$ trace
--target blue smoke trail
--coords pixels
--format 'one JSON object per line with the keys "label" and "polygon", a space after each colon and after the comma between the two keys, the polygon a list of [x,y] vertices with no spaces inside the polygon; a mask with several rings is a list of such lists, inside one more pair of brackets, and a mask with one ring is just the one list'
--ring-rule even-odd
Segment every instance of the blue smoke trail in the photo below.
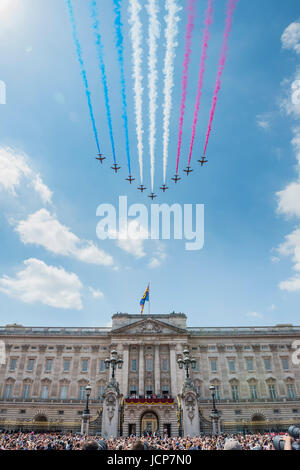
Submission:
{"label": "blue smoke trail", "polygon": [[67,3],[71,22],[73,39],[75,44],[78,61],[79,61],[81,74],[83,79],[85,92],[88,104],[91,121],[98,151],[100,154],[100,148],[97,129],[96,127],[91,98],[91,92],[90,94],[88,83],[86,71],[84,65],[80,43],[78,38],[76,24],[72,5],[71,0],[67,0]]}
{"label": "blue smoke trail", "polygon": [[120,65],[121,81],[121,88],[123,111],[122,116],[124,124],[125,132],[126,146],[126,150],[128,163],[129,175],[131,175],[130,155],[129,148],[128,126],[127,107],[126,95],[125,80],[124,66],[123,49],[124,49],[122,28],[121,15],[121,0],[114,0],[115,23],[116,33],[116,44],[118,56],[118,60]]}
{"label": "blue smoke trail", "polygon": [[95,34],[96,39],[96,43],[99,61],[99,66],[101,73],[102,80],[104,91],[105,103],[110,137],[114,163],[116,163],[115,147],[112,123],[111,113],[109,99],[106,70],[104,61],[103,48],[102,40],[99,27],[99,20],[97,12],[97,4],[96,0],[92,0],[90,5],[91,11],[91,16],[94,21],[93,26]]}

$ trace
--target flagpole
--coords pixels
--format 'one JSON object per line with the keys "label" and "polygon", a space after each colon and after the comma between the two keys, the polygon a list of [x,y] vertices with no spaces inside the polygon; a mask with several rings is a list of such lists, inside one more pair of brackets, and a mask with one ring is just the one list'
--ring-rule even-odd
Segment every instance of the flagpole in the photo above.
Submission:
{"label": "flagpole", "polygon": [[149,283],[149,300],[148,305],[149,303],[148,308],[148,313],[150,316],[150,281]]}

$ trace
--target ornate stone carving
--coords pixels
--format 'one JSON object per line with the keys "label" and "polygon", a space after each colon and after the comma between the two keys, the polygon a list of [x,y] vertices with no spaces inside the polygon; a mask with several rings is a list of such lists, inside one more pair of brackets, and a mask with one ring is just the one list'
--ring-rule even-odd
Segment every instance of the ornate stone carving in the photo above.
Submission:
{"label": "ornate stone carving", "polygon": [[105,404],[107,408],[107,416],[109,420],[110,425],[113,417],[114,417],[116,406],[116,399],[114,394],[110,393],[109,393],[106,398]]}
{"label": "ornate stone carving", "polygon": [[45,345],[39,345],[39,352],[43,353],[47,350],[47,346]]}
{"label": "ornate stone carving", "polygon": [[104,391],[104,395],[106,395],[108,393],[113,391],[114,392],[118,395],[120,395],[120,391],[118,382],[115,380],[111,380],[106,386]]}
{"label": "ornate stone carving", "polygon": [[193,382],[191,379],[192,378],[186,378],[182,388],[182,394],[184,394],[190,391],[193,391],[196,395],[197,393],[197,392]]}
{"label": "ornate stone carving", "polygon": [[29,349],[29,344],[23,344],[21,347],[22,352],[27,352]]}
{"label": "ornate stone carving", "polygon": [[161,329],[158,325],[151,321],[147,322],[145,322],[136,328],[136,333],[143,333],[141,334],[149,333],[153,333],[158,334],[156,333],[161,333],[162,330]]}
{"label": "ornate stone carving", "polygon": [[92,345],[92,347],[91,348],[93,353],[99,352],[99,347],[101,346],[97,345]]}

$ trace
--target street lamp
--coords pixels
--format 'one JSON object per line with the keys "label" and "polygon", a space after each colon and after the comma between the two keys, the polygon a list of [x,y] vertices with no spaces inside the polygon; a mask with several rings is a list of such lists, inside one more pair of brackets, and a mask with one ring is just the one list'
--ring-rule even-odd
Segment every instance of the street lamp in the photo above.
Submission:
{"label": "street lamp", "polygon": [[214,385],[212,385],[209,387],[209,391],[210,390],[212,395],[213,407],[212,411],[215,413],[217,412],[216,406],[215,405],[215,401],[216,389]]}
{"label": "street lamp", "polygon": [[178,359],[177,362],[179,366],[180,370],[184,368],[186,372],[186,379],[190,379],[189,368],[196,369],[196,364],[197,364],[195,359],[190,357],[190,353],[188,349],[185,349],[183,352],[183,359],[181,358]]}
{"label": "street lamp", "polygon": [[88,385],[85,387],[86,395],[86,407],[84,411],[85,414],[89,414],[89,399],[91,394],[91,390],[92,390],[90,385]]}
{"label": "street lamp", "polygon": [[115,379],[115,371],[117,367],[117,365],[120,370],[122,368],[124,360],[119,357],[118,358],[118,354],[116,350],[112,350],[111,352],[111,356],[105,360],[105,365],[106,369],[109,369],[111,366],[112,372],[112,379],[113,383]]}

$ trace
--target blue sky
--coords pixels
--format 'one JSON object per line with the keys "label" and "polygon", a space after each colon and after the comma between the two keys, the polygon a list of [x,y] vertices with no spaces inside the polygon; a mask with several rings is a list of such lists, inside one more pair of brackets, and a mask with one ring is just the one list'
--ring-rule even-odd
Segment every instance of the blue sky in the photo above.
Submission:
{"label": "blue sky", "polygon": [[[300,12],[298,1],[240,0],[236,9],[228,56],[207,153],[209,161],[205,168],[197,168],[195,164],[203,149],[223,32],[226,1],[218,0],[216,4],[192,164],[196,171],[175,186],[170,180],[175,172],[186,10],[181,10],[176,54],[167,179],[170,190],[154,202],[205,204],[205,243],[202,251],[185,251],[184,241],[169,240],[158,242],[148,240],[138,244],[121,245],[112,240],[100,241],[96,235],[96,207],[102,203],[117,204],[119,195],[128,195],[128,204],[145,203],[150,208],[150,200],[126,182],[127,172],[119,74],[113,24],[114,18],[111,0],[98,1],[118,162],[122,168],[119,175],[113,175],[109,168],[112,161],[103,92],[87,0],[73,0],[74,10],[89,82],[102,151],[108,158],[100,168],[95,160],[96,148],[73,41],[66,2],[59,0],[49,2],[9,0],[0,9],[0,29],[1,79],[6,85],[6,105],[0,105],[0,235],[1,239],[0,276],[0,325],[15,322],[27,325],[106,325],[115,312],[139,313],[139,301],[147,284],[151,281],[151,313],[186,312],[190,326],[266,325],[280,323],[299,323],[300,279],[300,236],[298,231],[300,212],[300,154],[299,99]],[[194,107],[203,24],[205,1],[198,1],[190,67],[180,172],[186,164]],[[124,50],[132,168],[137,184],[139,175],[132,74],[132,52],[128,22],[128,0],[123,0]],[[159,1],[162,30],[159,45],[159,87],[155,179],[155,190],[159,191],[162,180],[162,64],[165,50],[164,35],[164,2]],[[143,61],[144,183],[149,188],[150,183],[148,132],[147,57],[147,14],[143,7]]]}

